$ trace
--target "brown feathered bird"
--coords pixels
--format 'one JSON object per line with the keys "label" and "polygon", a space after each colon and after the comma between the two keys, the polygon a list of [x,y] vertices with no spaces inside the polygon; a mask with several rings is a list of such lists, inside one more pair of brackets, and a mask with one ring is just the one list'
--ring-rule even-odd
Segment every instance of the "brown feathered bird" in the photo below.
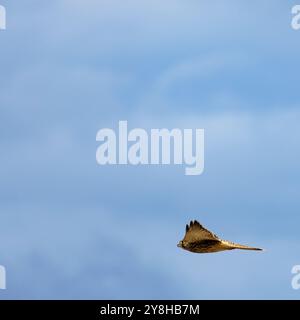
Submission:
{"label": "brown feathered bird", "polygon": [[199,222],[195,220],[190,222],[190,225],[186,225],[186,232],[185,236],[183,240],[179,242],[177,246],[186,250],[196,253],[212,253],[221,251],[237,249],[248,250],[255,250],[260,251],[264,249],[252,247],[247,246],[220,239],[220,238],[208,230],[203,227]]}

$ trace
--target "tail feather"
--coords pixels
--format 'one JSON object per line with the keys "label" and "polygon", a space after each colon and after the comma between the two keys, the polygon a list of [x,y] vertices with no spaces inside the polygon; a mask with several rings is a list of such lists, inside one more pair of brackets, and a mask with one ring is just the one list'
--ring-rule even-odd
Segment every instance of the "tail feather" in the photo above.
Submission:
{"label": "tail feather", "polygon": [[252,247],[248,246],[235,243],[227,241],[222,241],[223,244],[229,248],[227,249],[234,249],[249,250],[262,251],[264,250],[260,248]]}

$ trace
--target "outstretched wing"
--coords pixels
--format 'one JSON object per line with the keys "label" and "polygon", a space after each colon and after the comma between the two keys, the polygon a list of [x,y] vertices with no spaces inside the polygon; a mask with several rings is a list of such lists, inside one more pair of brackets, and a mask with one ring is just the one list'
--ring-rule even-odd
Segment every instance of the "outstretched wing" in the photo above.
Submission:
{"label": "outstretched wing", "polygon": [[186,225],[186,233],[184,238],[183,241],[188,242],[195,242],[203,240],[220,240],[217,236],[208,230],[203,227],[199,222],[195,220],[190,222],[190,225]]}

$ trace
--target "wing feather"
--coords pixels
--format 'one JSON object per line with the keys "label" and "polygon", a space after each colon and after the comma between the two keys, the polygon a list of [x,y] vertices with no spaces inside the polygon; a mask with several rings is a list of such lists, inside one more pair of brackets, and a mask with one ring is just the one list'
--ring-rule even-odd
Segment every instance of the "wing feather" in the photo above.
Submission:
{"label": "wing feather", "polygon": [[198,221],[195,220],[190,222],[190,225],[186,225],[186,233],[184,238],[183,241],[188,242],[194,242],[204,240],[220,240],[217,236],[210,231],[204,228]]}

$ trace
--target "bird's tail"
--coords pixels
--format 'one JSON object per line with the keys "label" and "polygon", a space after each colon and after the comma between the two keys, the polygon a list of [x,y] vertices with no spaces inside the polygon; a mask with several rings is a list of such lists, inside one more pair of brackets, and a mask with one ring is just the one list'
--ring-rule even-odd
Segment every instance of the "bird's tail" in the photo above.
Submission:
{"label": "bird's tail", "polygon": [[234,249],[249,250],[262,251],[264,250],[260,248],[252,247],[248,246],[235,243],[227,241],[222,241],[222,242],[226,247],[227,245],[229,249]]}

